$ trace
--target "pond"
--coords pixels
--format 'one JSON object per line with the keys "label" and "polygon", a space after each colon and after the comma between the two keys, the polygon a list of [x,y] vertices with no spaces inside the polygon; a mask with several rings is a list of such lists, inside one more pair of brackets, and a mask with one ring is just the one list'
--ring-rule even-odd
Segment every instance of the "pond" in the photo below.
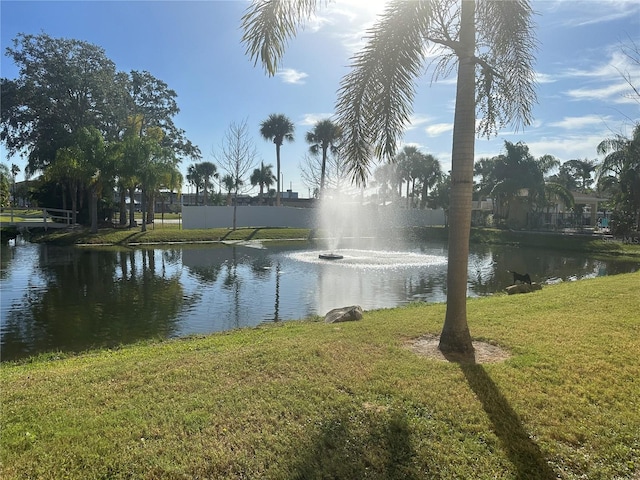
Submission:
{"label": "pond", "polygon": [[[78,352],[92,348],[115,346],[146,339],[178,337],[326,314],[332,308],[356,304],[366,309],[393,307],[415,301],[441,302],[446,300],[446,243],[435,241],[398,246],[394,241],[381,242],[371,240],[364,245],[340,248],[340,260],[322,260],[318,255],[326,251],[312,244],[175,245],[155,248],[112,249],[58,247],[27,243],[18,239],[15,244],[2,245],[0,280],[1,299],[0,354],[3,362],[49,351]],[[489,295],[511,285],[512,277],[508,270],[528,273],[535,282],[548,283],[640,270],[640,262],[597,260],[581,254],[502,246],[472,245],[469,260],[468,293],[470,297]]]}

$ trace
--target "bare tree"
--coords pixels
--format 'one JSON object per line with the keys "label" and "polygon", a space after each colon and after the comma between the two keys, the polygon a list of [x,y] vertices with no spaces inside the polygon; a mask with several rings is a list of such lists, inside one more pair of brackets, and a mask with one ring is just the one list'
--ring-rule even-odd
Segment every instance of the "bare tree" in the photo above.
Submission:
{"label": "bare tree", "polygon": [[235,197],[232,229],[236,230],[237,197],[243,191],[243,187],[251,185],[245,180],[258,163],[256,147],[250,137],[246,120],[244,120],[240,123],[232,122],[229,126],[220,145],[219,152],[215,155],[216,159],[222,170],[224,170],[230,178],[229,186],[233,186],[233,193]]}
{"label": "bare tree", "polygon": [[306,154],[299,165],[301,178],[304,184],[313,191],[319,193],[323,188],[328,189],[338,190],[343,186],[350,184],[349,177],[348,166],[340,152],[336,150],[326,157],[324,168],[324,183],[323,180],[323,156],[312,154]]}

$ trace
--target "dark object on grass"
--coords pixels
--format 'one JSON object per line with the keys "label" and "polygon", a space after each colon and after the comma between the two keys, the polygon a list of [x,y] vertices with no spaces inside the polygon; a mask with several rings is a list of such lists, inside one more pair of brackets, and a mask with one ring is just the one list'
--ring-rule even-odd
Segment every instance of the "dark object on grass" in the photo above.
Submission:
{"label": "dark object on grass", "polygon": [[537,290],[541,290],[542,286],[536,282],[530,284],[522,283],[517,285],[513,285],[509,286],[505,289],[509,295],[513,294],[524,293],[529,293]]}
{"label": "dark object on grass", "polygon": [[508,272],[513,274],[513,284],[515,285],[517,281],[531,285],[531,279],[528,273],[522,274],[520,274],[514,271],[509,271],[508,269]]}
{"label": "dark object on grass", "polygon": [[352,306],[344,307],[334,309],[328,312],[325,317],[325,323],[336,323],[341,322],[361,320],[363,317],[363,311],[361,307],[357,305]]}

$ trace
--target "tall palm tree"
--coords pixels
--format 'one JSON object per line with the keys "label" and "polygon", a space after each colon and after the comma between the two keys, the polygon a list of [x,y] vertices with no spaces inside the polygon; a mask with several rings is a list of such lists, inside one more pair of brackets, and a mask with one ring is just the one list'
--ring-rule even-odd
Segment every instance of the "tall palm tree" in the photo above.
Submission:
{"label": "tall palm tree", "polygon": [[260,133],[265,140],[272,141],[276,145],[277,174],[276,206],[280,206],[281,178],[281,165],[280,150],[282,145],[285,140],[292,142],[294,139],[294,124],[283,114],[270,114],[268,118],[261,123],[260,128]]}
{"label": "tall palm tree", "polygon": [[[535,101],[533,58],[532,52],[535,46],[531,22],[532,10],[528,0],[499,1],[495,0],[422,0],[410,1],[394,0],[389,2],[380,19],[368,32],[366,46],[353,57],[352,70],[342,80],[336,107],[338,124],[342,126],[344,151],[353,179],[365,184],[374,156],[393,159],[398,143],[410,121],[418,77],[432,61],[427,54],[433,44],[446,50],[435,64],[434,79],[447,75],[457,62],[457,86],[454,119],[449,220],[449,252],[447,286],[447,308],[440,343],[442,352],[473,355],[473,348],[467,322],[466,298],[473,176],[474,144],[476,132],[491,136],[501,125],[513,123],[517,127],[530,123],[532,107]],[[325,2],[308,0],[285,2],[278,0],[255,0],[242,18],[243,38],[247,53],[271,75],[275,74],[288,41],[302,24]],[[476,112],[481,119],[476,130]]]}
{"label": "tall palm tree", "polygon": [[212,178],[218,178],[217,168],[215,164],[211,162],[202,162],[198,164],[198,168],[202,177],[203,191],[204,201],[203,203],[206,207],[208,198],[207,188],[212,186]]}
{"label": "tall palm tree", "polygon": [[317,122],[311,131],[307,132],[305,138],[310,145],[310,152],[315,155],[322,151],[322,157],[320,183],[320,192],[324,190],[326,172],[327,154],[329,150],[334,154],[338,152],[338,145],[342,135],[340,127],[329,119],[325,119]]}
{"label": "tall palm tree", "polygon": [[272,170],[272,165],[269,164],[265,166],[263,162],[261,162],[261,167],[254,169],[250,177],[250,181],[252,186],[258,185],[260,189],[259,194],[259,198],[261,202],[262,200],[265,186],[268,190],[275,180]]}

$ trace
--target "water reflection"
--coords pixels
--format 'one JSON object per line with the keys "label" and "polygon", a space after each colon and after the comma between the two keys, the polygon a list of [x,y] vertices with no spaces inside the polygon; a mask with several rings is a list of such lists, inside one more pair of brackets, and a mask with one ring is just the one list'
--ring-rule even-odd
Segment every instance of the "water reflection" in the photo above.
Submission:
{"label": "water reflection", "polygon": [[[173,246],[169,248],[104,250],[61,248],[23,243],[2,247],[0,281],[2,291],[1,320],[1,356],[6,360],[51,350],[80,351],[95,347],[108,346],[156,337],[162,338],[210,332],[323,314],[336,307],[359,303],[364,309],[391,307],[414,301],[440,302],[446,299],[446,245],[439,243],[417,244],[400,253],[391,242],[356,248],[347,244],[340,252],[345,260],[331,261],[318,259],[323,245],[271,246],[259,249],[248,246]],[[536,282],[555,282],[638,270],[639,263],[595,260],[586,256],[523,248],[474,245],[469,258],[469,296],[477,296],[502,291],[513,280],[508,270],[528,272]]]}
{"label": "water reflection", "polygon": [[[183,304],[182,287],[177,274],[167,274],[164,257],[159,258],[154,250],[119,252],[61,248],[43,245],[23,247],[24,251],[8,251],[10,255],[17,257],[17,263],[2,273],[2,360],[17,358],[44,351],[82,351],[90,348],[111,346],[154,337],[166,338],[176,333],[176,316]],[[162,270],[157,270],[157,260],[162,261]]]}

